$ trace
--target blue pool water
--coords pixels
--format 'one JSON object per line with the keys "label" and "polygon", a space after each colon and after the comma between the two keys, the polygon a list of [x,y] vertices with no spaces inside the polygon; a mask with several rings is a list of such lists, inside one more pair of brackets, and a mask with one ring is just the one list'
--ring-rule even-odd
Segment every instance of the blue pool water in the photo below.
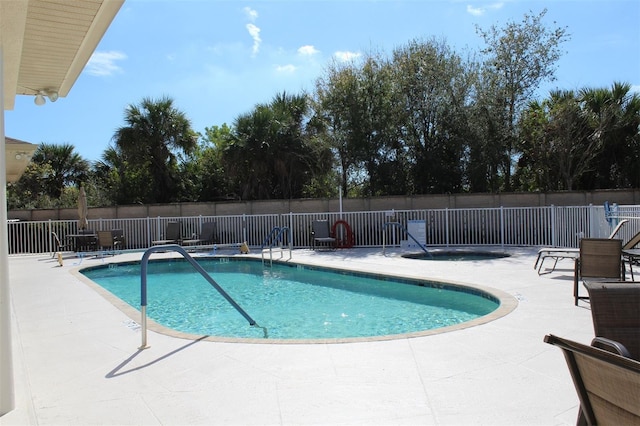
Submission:
{"label": "blue pool water", "polygon": [[[490,295],[469,288],[451,287],[439,283],[404,280],[378,279],[367,275],[326,271],[315,268],[276,264],[265,268],[260,261],[224,259],[198,259],[214,279],[258,324],[266,329],[269,339],[317,339],[348,338],[403,334],[460,324],[487,314],[498,308],[499,302]],[[248,338],[265,338],[264,329],[249,326],[247,321],[189,264],[181,260],[151,261],[148,268],[148,295],[147,316],[161,325],[182,332],[199,335]],[[108,265],[82,270],[83,274],[135,308],[140,308],[140,264],[134,263]]]}

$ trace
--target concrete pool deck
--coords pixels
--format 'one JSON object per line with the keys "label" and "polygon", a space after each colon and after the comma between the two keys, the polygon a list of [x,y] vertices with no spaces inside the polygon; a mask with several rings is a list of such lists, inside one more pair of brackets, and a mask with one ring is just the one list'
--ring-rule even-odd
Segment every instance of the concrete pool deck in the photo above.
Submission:
{"label": "concrete pool deck", "polygon": [[[48,255],[14,256],[9,258],[12,313],[12,336],[16,409],[0,417],[0,425],[83,425],[98,424],[121,425],[195,424],[272,425],[325,424],[336,425],[454,425],[479,424],[502,425],[574,425],[578,414],[578,399],[560,349],[543,343],[543,336],[549,333],[588,344],[594,335],[588,303],[573,305],[573,262],[560,262],[553,273],[539,276],[533,267],[537,253],[536,248],[507,248],[512,257],[481,261],[427,261],[401,258],[399,249],[388,250],[384,256],[381,248],[328,251],[294,250],[292,261],[341,268],[463,283],[503,291],[518,300],[518,306],[508,315],[482,325],[430,336],[352,343],[280,344],[227,343],[182,339],[149,331],[149,349],[139,350],[142,335],[138,324],[73,273],[77,268],[140,258],[143,253],[125,253],[103,259],[66,257],[62,267]],[[171,254],[153,254],[152,259]],[[223,249],[221,255],[234,253]]]}

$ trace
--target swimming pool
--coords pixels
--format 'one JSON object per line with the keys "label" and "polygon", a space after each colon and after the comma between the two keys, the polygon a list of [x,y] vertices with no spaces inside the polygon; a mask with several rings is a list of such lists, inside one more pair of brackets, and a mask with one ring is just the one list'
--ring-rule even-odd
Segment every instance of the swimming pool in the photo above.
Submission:
{"label": "swimming pool", "polygon": [[[265,329],[250,327],[245,319],[196,272],[191,265],[181,259],[150,261],[148,269],[148,300],[147,315],[157,324],[182,333],[230,338],[272,340],[330,340],[388,338],[467,326],[485,322],[500,305],[499,300],[487,292],[464,286],[427,281],[377,276],[369,274],[327,270],[316,267],[274,263],[272,267],[264,267],[259,260],[230,258],[202,258],[197,261],[232,298]],[[136,309],[140,307],[140,264],[136,262],[104,265],[81,270],[84,275]]]}

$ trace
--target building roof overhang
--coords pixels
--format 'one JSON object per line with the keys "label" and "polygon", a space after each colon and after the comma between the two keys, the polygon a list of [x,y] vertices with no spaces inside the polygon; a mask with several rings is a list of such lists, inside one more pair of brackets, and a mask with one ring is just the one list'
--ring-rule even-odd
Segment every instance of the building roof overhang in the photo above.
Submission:
{"label": "building roof overhang", "polygon": [[2,62],[4,66],[3,85],[4,110],[13,110],[16,95],[36,95],[41,91],[46,94],[55,93],[62,98],[67,95],[125,0],[11,0],[0,2],[0,41],[2,49]]}
{"label": "building roof overhang", "polygon": [[33,154],[38,147],[37,145],[11,138],[5,137],[5,146],[6,178],[8,183],[12,183],[17,181],[23,173],[30,161]]}
{"label": "building roof overhang", "polygon": [[[2,98],[5,110],[13,110],[16,95],[35,95],[42,94],[52,100],[58,97],[66,97],[125,0],[0,0],[0,66],[2,66]],[[5,138],[6,182],[13,182],[20,177],[37,146],[26,142]]]}

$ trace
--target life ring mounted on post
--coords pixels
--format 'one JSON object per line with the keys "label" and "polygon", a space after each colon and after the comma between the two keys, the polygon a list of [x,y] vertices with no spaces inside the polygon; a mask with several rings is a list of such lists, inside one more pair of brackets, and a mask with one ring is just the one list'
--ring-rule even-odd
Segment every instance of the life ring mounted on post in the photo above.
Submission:
{"label": "life ring mounted on post", "polygon": [[[336,239],[336,248],[352,248],[354,245],[354,236],[351,228],[349,224],[344,220],[337,220],[333,225],[331,229],[331,233]],[[338,238],[336,232],[338,225],[344,227],[345,232],[346,236],[343,238]]]}

